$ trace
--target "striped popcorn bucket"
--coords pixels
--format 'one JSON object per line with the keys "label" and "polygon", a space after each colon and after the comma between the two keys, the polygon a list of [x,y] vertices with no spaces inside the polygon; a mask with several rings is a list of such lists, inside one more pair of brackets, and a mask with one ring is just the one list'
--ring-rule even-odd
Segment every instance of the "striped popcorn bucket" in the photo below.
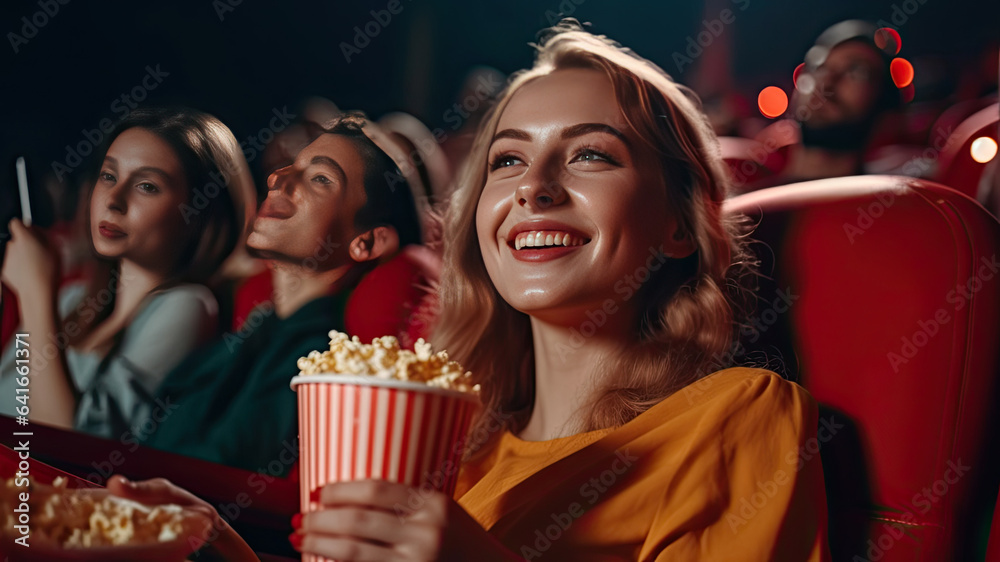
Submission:
{"label": "striped popcorn bucket", "polygon": [[[420,383],[345,375],[309,375],[292,377],[291,388],[297,391],[298,401],[300,455],[300,501],[303,514],[321,507],[310,499],[311,492],[329,482],[370,479],[380,479],[415,486],[428,486],[450,495],[453,493],[466,436],[473,417],[480,406],[478,397],[473,394],[432,387]],[[301,560],[308,562],[324,561],[329,559],[306,554]]]}

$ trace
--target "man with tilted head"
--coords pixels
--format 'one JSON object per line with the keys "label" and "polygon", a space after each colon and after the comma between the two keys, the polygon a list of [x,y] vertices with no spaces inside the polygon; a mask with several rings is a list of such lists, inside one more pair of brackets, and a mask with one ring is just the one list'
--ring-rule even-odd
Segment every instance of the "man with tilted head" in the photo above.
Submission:
{"label": "man with tilted head", "polygon": [[[250,470],[259,470],[281,456],[285,448],[296,454],[296,398],[287,383],[297,373],[296,360],[312,350],[325,348],[330,330],[345,331],[345,308],[354,288],[368,272],[407,245],[420,243],[420,228],[412,192],[394,160],[379,146],[385,146],[362,114],[353,111],[324,126],[322,133],[299,152],[292,163],[269,174],[267,195],[254,221],[246,243],[252,254],[267,261],[272,270],[273,303],[263,303],[252,312],[242,328],[189,357],[173,370],[157,393],[156,410],[149,413],[156,426],[144,445]],[[393,333],[394,326],[386,326],[385,334]],[[287,473],[293,460],[282,467]]]}

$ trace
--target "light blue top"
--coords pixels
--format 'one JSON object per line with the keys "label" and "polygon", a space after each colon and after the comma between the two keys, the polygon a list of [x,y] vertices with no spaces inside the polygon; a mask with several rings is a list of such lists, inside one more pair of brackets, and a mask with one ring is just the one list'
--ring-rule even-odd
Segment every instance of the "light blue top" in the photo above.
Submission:
{"label": "light blue top", "polygon": [[[121,343],[112,354],[104,357],[95,352],[81,352],[72,348],[66,349],[66,360],[70,376],[82,394],[75,416],[75,426],[78,430],[114,439],[141,425],[150,410],[149,405],[166,374],[191,352],[212,339],[217,334],[218,306],[213,294],[203,285],[185,284],[164,290],[148,297],[124,332]],[[16,400],[17,388],[12,338],[0,359],[0,414],[14,416],[20,403]],[[32,370],[47,361],[55,360],[56,343],[28,334]],[[73,309],[94,305],[83,302],[84,288],[82,284],[73,284],[60,291],[59,316],[65,318]],[[30,389],[28,403],[30,409],[31,395]]]}

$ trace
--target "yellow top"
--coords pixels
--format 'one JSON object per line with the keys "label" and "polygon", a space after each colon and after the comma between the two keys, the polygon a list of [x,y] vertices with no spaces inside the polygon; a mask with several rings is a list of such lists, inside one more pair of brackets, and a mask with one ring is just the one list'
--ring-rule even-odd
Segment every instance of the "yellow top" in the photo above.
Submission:
{"label": "yellow top", "polygon": [[734,368],[717,372],[677,392],[623,426],[540,442],[525,442],[507,431],[491,444],[493,448],[462,467],[455,495],[461,505],[500,542],[526,559],[558,560],[729,561],[829,561],[826,529],[826,504],[822,467],[817,452],[817,406],[805,389],[763,369]]}

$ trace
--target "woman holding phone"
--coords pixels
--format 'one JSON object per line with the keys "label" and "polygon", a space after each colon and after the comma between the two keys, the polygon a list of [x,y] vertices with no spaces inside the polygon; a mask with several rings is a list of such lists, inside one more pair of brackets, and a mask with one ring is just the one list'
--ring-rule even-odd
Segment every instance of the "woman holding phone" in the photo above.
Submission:
{"label": "woman holding phone", "polygon": [[[103,150],[87,196],[89,204],[85,227],[95,254],[87,284],[59,290],[58,259],[39,232],[16,219],[10,221],[11,240],[7,246],[1,281],[17,294],[24,330],[34,345],[30,370],[30,420],[60,427],[71,427],[111,438],[140,423],[133,413],[145,410],[165,374],[188,353],[216,335],[218,304],[206,284],[242,241],[256,198],[246,161],[232,132],[215,117],[189,109],[138,109],[117,124]],[[0,412],[19,416],[12,353],[5,353],[0,373]]]}

